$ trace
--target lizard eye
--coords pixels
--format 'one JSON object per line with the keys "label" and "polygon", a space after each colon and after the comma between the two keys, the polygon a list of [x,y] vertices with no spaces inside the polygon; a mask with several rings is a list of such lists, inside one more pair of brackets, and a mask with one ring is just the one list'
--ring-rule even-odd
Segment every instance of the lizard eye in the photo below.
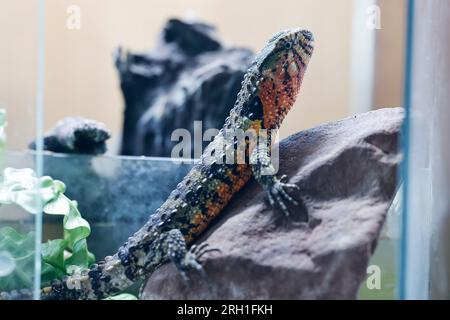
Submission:
{"label": "lizard eye", "polygon": [[286,42],[284,45],[286,49],[291,49],[292,47],[292,43],[290,42]]}

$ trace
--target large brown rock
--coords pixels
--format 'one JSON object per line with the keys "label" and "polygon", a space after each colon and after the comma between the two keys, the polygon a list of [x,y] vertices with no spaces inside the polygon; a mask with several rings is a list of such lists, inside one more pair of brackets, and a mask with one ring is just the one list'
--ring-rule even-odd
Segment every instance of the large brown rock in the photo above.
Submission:
{"label": "large brown rock", "polygon": [[306,210],[310,216],[309,223],[298,226],[289,224],[280,212],[272,210],[263,200],[264,194],[254,180],[237,196],[223,213],[215,225],[211,227],[199,242],[206,241],[212,246],[221,249],[222,253],[211,253],[203,259],[211,288],[194,272],[190,273],[192,279],[190,288],[186,287],[172,264],[165,264],[151,276],[141,296],[146,299],[354,299],[365,276],[369,259],[373,253],[396,186],[396,172],[401,157],[397,147],[398,138],[403,118],[403,109],[397,108],[370,112],[300,132],[282,141],[280,147],[280,174],[288,174],[291,182],[296,184],[302,189],[291,192],[295,198],[303,200],[303,206],[290,208],[294,219],[300,220]]}

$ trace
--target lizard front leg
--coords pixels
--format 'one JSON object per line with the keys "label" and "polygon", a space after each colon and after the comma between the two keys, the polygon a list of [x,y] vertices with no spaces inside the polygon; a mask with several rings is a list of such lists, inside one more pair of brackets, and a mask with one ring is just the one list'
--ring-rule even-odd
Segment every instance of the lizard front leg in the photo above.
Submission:
{"label": "lizard front leg", "polygon": [[289,211],[285,202],[291,203],[297,206],[299,203],[288,194],[286,188],[299,189],[298,185],[282,182],[288,177],[284,174],[279,180],[276,176],[276,170],[272,163],[270,155],[270,145],[267,139],[260,136],[259,141],[257,145],[252,152],[250,158],[250,162],[254,177],[266,192],[269,201],[272,207],[278,206],[287,217],[290,215]]}

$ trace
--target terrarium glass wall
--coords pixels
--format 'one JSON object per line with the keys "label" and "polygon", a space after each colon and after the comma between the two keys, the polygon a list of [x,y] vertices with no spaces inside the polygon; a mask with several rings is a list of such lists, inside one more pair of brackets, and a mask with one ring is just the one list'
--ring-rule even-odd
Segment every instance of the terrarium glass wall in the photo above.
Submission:
{"label": "terrarium glass wall", "polygon": [[[172,132],[180,128],[192,132],[192,149],[183,158],[198,158],[195,131],[221,127],[234,102],[244,74],[255,54],[274,33],[287,28],[298,27],[314,31],[316,47],[298,100],[284,122],[280,132],[281,139],[305,129],[383,107],[401,107],[402,99],[406,6],[405,1],[347,1],[286,0],[281,13],[278,3],[267,1],[255,12],[255,1],[243,2],[238,9],[228,1],[190,1],[46,0],[45,5],[45,111],[43,115],[43,127],[45,131],[42,173],[64,183],[64,195],[90,225],[90,233],[83,248],[100,260],[116,251],[147,219],[166,198],[193,165],[193,160],[170,159],[178,138]],[[26,60],[33,60],[33,66],[11,60],[4,65],[11,72],[2,76],[5,85],[0,92],[12,100],[4,102],[8,117],[8,133],[5,162],[8,166],[36,168],[36,113],[37,61],[38,37],[36,33],[37,11],[27,7],[24,13],[10,4],[5,4],[11,15],[34,13],[36,25],[26,20],[34,35],[35,51],[27,50]],[[363,299],[398,298],[398,282],[400,190],[397,186],[383,229],[358,291],[358,297]],[[63,213],[44,214],[43,243],[64,237]],[[12,39],[8,41],[9,59],[19,59],[25,44],[31,43],[24,38],[21,46]],[[29,223],[13,222],[21,231],[32,231],[34,216],[24,215]],[[93,256],[86,254],[85,265],[94,261]],[[272,15],[275,11],[280,14],[275,20]],[[30,94],[30,101],[21,101]]]}
{"label": "terrarium glass wall", "polygon": [[448,28],[444,27],[448,25],[450,20],[450,9],[446,1],[410,1],[410,29],[408,57],[408,71],[409,77],[405,99],[408,111],[406,121],[405,160],[404,175],[407,187],[405,194],[404,229],[402,244],[402,273],[404,281],[402,285],[402,298],[411,299],[449,299],[450,295],[448,238],[449,222],[449,199],[448,195],[449,173],[448,121],[449,117],[449,82],[450,66],[448,57],[450,53]]}
{"label": "terrarium glass wall", "polygon": [[[26,143],[38,137],[42,128],[40,108],[42,100],[43,44],[43,2],[33,0],[27,1],[1,2],[0,7],[0,67],[2,71],[0,77],[0,240],[0,292],[8,292],[5,297],[15,299],[24,296],[30,299],[39,297],[41,274],[40,244],[41,232],[41,195],[51,191],[47,181],[37,178],[41,173],[39,169],[42,160],[40,152],[28,152]],[[26,164],[21,160],[27,157]]]}

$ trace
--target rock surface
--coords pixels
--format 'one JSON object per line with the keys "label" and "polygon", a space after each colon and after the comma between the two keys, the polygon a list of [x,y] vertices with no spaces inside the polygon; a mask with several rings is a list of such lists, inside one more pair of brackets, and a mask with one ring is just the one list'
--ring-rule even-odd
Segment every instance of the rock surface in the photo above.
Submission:
{"label": "rock surface", "polygon": [[[44,150],[60,153],[66,153],[85,154],[96,155],[105,153],[107,149],[106,142],[111,136],[110,132],[103,123],[93,120],[80,117],[67,117],[57,122],[53,128],[44,136],[43,147]],[[35,140],[28,145],[31,150],[36,148]]]}
{"label": "rock surface", "polygon": [[161,266],[149,279],[141,297],[146,299],[354,299],[365,276],[368,262],[376,247],[379,234],[396,187],[396,171],[401,159],[397,144],[403,117],[403,109],[398,108],[377,110],[300,132],[282,141],[280,145],[280,174],[288,174],[291,182],[296,184],[302,189],[291,193],[295,198],[303,200],[303,207],[289,207],[294,220],[300,220],[307,210],[310,218],[309,223],[297,225],[289,224],[280,212],[272,210],[263,200],[264,194],[253,180],[232,202],[218,220],[206,233],[199,242],[207,241],[211,246],[221,249],[222,253],[210,253],[202,259],[212,288],[208,290],[208,286],[193,270],[190,274],[192,280],[190,290],[186,287],[171,263]]}
{"label": "rock surface", "polygon": [[125,102],[125,110],[121,153],[127,155],[170,156],[172,149],[179,141],[171,142],[171,135],[174,129],[181,128],[188,129],[193,137],[194,121],[203,121],[203,131],[212,128],[221,128],[227,115],[234,104],[244,74],[251,62],[253,54],[249,49],[227,47],[218,38],[213,27],[204,23],[188,22],[172,19],[166,23],[156,47],[150,52],[143,54],[124,53],[122,49],[118,49],[115,62],[119,74]]}

